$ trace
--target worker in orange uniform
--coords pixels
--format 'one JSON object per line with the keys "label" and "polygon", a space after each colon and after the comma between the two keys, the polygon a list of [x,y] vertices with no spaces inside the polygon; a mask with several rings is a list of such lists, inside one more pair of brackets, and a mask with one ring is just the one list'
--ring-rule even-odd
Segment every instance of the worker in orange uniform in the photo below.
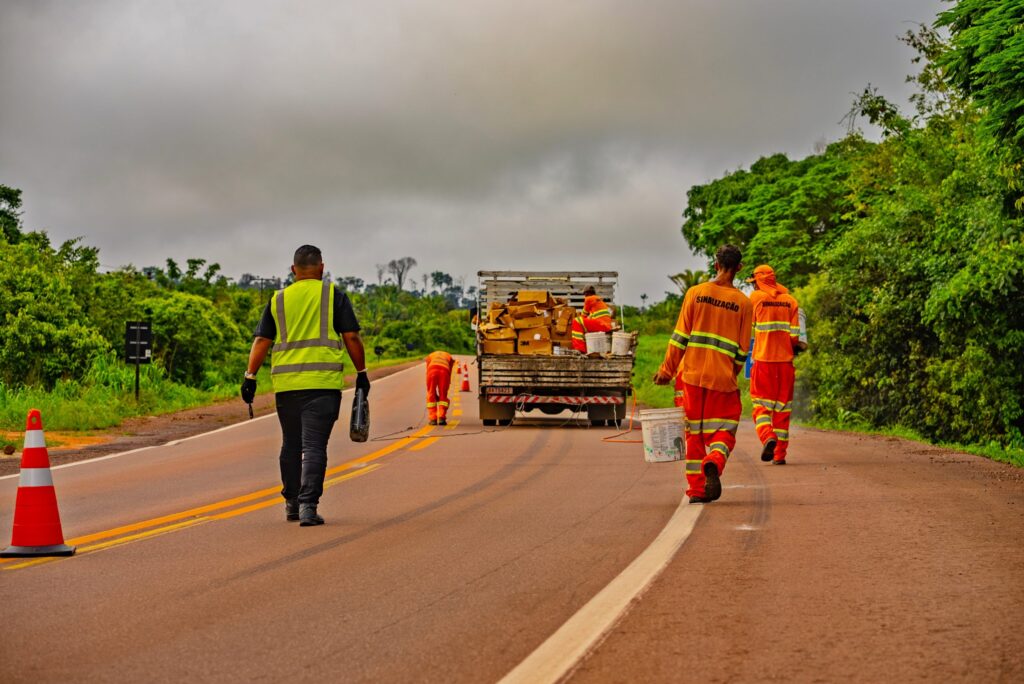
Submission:
{"label": "worker in orange uniform", "polygon": [[795,373],[793,363],[794,351],[801,347],[798,303],[776,279],[773,269],[766,264],[755,268],[753,278],[748,279],[756,288],[750,297],[754,314],[754,335],[753,364],[750,377],[750,391],[756,432],[763,446],[760,460],[785,466],[789,440],[789,427],[794,389]]}
{"label": "worker in orange uniform", "polygon": [[686,417],[686,442],[685,469],[690,503],[708,503],[721,497],[721,476],[735,443],[741,410],[741,404],[736,377],[745,364],[749,348],[752,317],[751,301],[733,285],[734,277],[742,265],[740,249],[726,244],[716,252],[715,265],[717,276],[713,281],[688,288],[663,362],[654,378],[655,385],[668,385],[675,377],[682,362],[683,400]]}
{"label": "worker in orange uniform", "polygon": [[427,395],[426,402],[430,425],[446,425],[446,415],[449,404],[448,395],[453,367],[456,362],[452,355],[444,351],[434,351],[425,358]]}
{"label": "worker in orange uniform", "polygon": [[589,286],[583,291],[585,296],[583,309],[585,320],[586,332],[611,332],[613,320],[610,308],[601,298],[596,295],[596,291],[593,286]]}

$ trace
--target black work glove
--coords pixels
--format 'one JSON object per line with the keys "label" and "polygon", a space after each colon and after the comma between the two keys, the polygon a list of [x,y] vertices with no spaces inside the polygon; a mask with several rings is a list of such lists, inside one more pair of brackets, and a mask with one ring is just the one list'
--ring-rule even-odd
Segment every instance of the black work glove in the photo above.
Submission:
{"label": "black work glove", "polygon": [[241,397],[245,403],[252,404],[254,399],[257,386],[257,383],[255,379],[246,378],[243,382],[241,388]]}
{"label": "black work glove", "polygon": [[363,389],[368,397],[370,390],[370,383],[368,375],[365,371],[357,374],[355,387],[358,389]]}

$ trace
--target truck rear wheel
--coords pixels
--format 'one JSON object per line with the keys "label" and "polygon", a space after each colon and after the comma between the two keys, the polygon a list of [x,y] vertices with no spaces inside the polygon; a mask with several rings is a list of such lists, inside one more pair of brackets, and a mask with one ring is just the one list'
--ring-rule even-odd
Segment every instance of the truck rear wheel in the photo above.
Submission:
{"label": "truck rear wheel", "polygon": [[498,419],[497,422],[498,426],[502,426],[502,427],[511,425],[513,421],[512,419]]}
{"label": "truck rear wheel", "polygon": [[483,419],[483,425],[486,427],[492,427],[496,425],[496,420],[494,419]]}

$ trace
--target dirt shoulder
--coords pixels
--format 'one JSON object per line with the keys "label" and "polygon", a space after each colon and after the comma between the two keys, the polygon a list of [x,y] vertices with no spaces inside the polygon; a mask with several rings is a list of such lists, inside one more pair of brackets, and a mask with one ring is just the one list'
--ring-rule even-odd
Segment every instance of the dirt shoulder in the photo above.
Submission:
{"label": "dirt shoulder", "polygon": [[[247,407],[238,399],[231,399],[209,405],[163,415],[132,418],[127,420],[118,427],[100,431],[90,431],[87,440],[92,443],[70,447],[53,446],[48,449],[51,466],[157,445],[209,431],[248,419]],[[266,415],[275,412],[273,392],[256,396],[253,407],[255,417]],[[369,371],[371,381],[391,375],[421,363],[417,360]],[[9,456],[0,455],[0,476],[18,472],[20,467],[20,453]],[[346,384],[350,385],[354,380],[354,374],[346,377]],[[58,435],[56,441],[61,441],[62,435]],[[70,443],[77,442],[72,436]]]}

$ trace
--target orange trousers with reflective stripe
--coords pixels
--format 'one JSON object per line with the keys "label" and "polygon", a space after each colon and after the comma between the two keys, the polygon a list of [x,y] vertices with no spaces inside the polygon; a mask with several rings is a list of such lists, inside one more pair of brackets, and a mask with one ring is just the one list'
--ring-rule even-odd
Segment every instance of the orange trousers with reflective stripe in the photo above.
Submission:
{"label": "orange trousers with reflective stripe", "polygon": [[792,362],[774,362],[756,361],[752,366],[750,382],[750,390],[753,406],[752,413],[757,434],[762,444],[774,438],[777,442],[774,452],[774,460],[785,460],[788,451],[791,405],[794,393],[795,371]]}
{"label": "orange trousers with reflective stripe", "polygon": [[[720,476],[723,472],[728,458],[736,443],[736,429],[742,410],[739,391],[721,392],[694,385],[683,383],[683,403],[687,421],[685,467],[688,488],[686,492],[687,496],[704,496],[706,479],[703,468],[708,462],[716,464]],[[728,427],[720,428],[715,426],[721,421],[736,421]]]}
{"label": "orange trousers with reflective stripe", "polygon": [[449,404],[448,394],[451,380],[451,373],[449,368],[440,366],[428,367],[426,378],[427,393],[426,397],[429,419],[434,420],[445,418]]}

